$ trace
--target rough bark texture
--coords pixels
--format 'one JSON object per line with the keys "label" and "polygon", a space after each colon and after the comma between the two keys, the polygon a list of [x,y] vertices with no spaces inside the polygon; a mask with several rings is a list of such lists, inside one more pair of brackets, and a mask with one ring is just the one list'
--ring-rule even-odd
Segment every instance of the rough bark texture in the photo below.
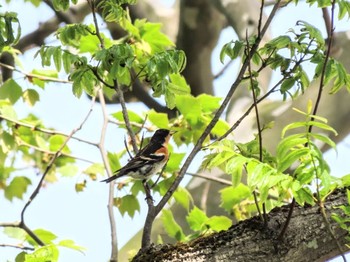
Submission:
{"label": "rough bark texture", "polygon": [[[285,206],[275,209],[267,215],[269,220],[267,229],[258,217],[241,222],[227,230],[197,239],[187,244],[179,243],[175,245],[153,245],[149,249],[141,251],[133,260],[135,262],[140,261],[160,261],[164,262],[189,261],[267,261],[271,262],[284,261],[289,262],[296,261],[300,262],[321,261],[336,255],[340,253],[337,247],[336,242],[327,230],[318,206],[295,207],[289,227],[282,241],[277,241],[276,239],[282,228],[289,210],[289,206]],[[346,197],[345,190],[339,190],[330,196],[325,204],[328,215],[341,212],[340,210],[334,208],[340,205],[346,205]],[[333,230],[339,242],[345,250],[346,236],[347,232],[343,230],[331,219],[329,219]]]}

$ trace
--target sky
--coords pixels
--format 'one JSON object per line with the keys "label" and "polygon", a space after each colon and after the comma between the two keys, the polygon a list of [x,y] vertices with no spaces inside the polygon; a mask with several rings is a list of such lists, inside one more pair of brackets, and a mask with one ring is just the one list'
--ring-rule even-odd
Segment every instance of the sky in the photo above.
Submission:
{"label": "sky", "polygon": [[[60,261],[64,262],[77,261],[107,261],[110,254],[110,242],[109,223],[107,215],[107,208],[108,186],[103,183],[88,181],[88,187],[83,193],[76,193],[74,187],[76,182],[81,180],[84,176],[80,175],[77,177],[60,179],[59,183],[51,184],[42,189],[40,193],[27,210],[26,217],[27,224],[31,228],[43,228],[51,231],[58,235],[59,239],[73,239],[77,244],[87,248],[85,255],[78,252],[60,248]],[[78,99],[73,96],[70,88],[64,85],[54,84],[49,84],[44,91],[40,91],[41,101],[32,109],[23,104],[16,105],[19,117],[23,117],[32,112],[44,120],[45,126],[52,127],[64,132],[68,133],[79,124],[91,106],[91,101],[85,97]],[[308,21],[315,25],[320,25],[324,33],[322,16],[320,12],[306,8],[297,8],[289,7],[281,10],[276,17],[272,25],[272,32],[274,36],[284,33],[300,19]],[[23,1],[13,1],[10,7],[1,0],[2,7],[0,13],[8,10],[17,11],[22,25],[22,35],[32,31],[37,25],[53,15],[52,11],[42,6],[39,11],[28,3],[19,3]],[[146,213],[146,207],[142,205],[140,214],[131,219],[127,216],[122,217],[116,210],[115,214],[117,221],[118,239],[120,247],[142,227]],[[326,154],[332,166],[332,171],[336,174],[345,174],[350,173],[350,167],[347,163],[350,141],[349,137],[338,146],[338,156],[333,151]],[[96,104],[92,114],[82,131],[76,134],[80,137],[97,142],[100,135],[99,131],[102,123],[102,115],[99,105]],[[7,201],[0,193],[0,222],[19,220],[20,213],[25,202],[15,199],[11,202]],[[219,60],[220,47],[225,43],[236,37],[231,29],[225,29],[217,47],[213,53],[212,67],[214,72],[218,72],[222,66]],[[83,157],[96,162],[101,162],[99,153],[96,148],[82,146],[81,143],[73,142],[69,145]],[[117,128],[109,127],[107,149],[116,152],[123,147],[122,140],[123,134]],[[25,54],[22,59],[25,72],[41,64],[38,58],[33,61],[34,50]],[[7,248],[1,248],[0,262],[13,260],[18,250]],[[227,74],[214,82],[217,92],[219,86],[228,88],[234,79]],[[141,103],[132,103],[131,109],[138,112],[147,110]],[[120,105],[110,105],[107,109],[109,113],[120,111]],[[336,25],[337,30],[349,29],[349,21]],[[7,238],[0,232],[0,243],[13,243],[13,240]],[[40,177],[32,175],[32,184],[36,185]],[[30,187],[23,199],[27,200],[34,187]],[[78,162],[83,169],[87,164]],[[22,82],[24,86],[30,87],[28,83]],[[17,75],[18,82],[23,76]],[[233,68],[238,66],[234,64]]]}

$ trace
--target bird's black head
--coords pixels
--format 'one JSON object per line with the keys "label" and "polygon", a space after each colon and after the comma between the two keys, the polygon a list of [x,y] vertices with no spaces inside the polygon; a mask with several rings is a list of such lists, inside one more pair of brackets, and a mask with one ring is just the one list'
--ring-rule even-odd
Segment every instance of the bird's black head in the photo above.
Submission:
{"label": "bird's black head", "polygon": [[151,142],[155,142],[160,143],[162,144],[171,133],[171,131],[166,129],[158,129],[154,134],[151,139]]}

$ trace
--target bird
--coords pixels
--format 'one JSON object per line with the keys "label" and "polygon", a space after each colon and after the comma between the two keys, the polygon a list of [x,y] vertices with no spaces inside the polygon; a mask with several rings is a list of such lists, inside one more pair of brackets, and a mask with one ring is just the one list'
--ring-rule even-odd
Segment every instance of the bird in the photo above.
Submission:
{"label": "bird", "polygon": [[136,154],[125,166],[120,169],[115,171],[113,176],[101,181],[108,183],[123,176],[129,176],[135,179],[140,180],[147,181],[155,174],[162,170],[169,158],[168,145],[170,139],[174,132],[167,129],[158,129],[151,138],[149,143]]}

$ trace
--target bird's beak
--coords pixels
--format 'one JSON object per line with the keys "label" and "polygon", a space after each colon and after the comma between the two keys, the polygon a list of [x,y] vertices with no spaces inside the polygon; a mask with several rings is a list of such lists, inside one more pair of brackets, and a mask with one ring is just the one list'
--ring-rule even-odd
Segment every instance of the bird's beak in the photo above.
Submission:
{"label": "bird's beak", "polygon": [[177,131],[172,130],[171,129],[169,134],[171,135],[171,136],[175,134]]}

